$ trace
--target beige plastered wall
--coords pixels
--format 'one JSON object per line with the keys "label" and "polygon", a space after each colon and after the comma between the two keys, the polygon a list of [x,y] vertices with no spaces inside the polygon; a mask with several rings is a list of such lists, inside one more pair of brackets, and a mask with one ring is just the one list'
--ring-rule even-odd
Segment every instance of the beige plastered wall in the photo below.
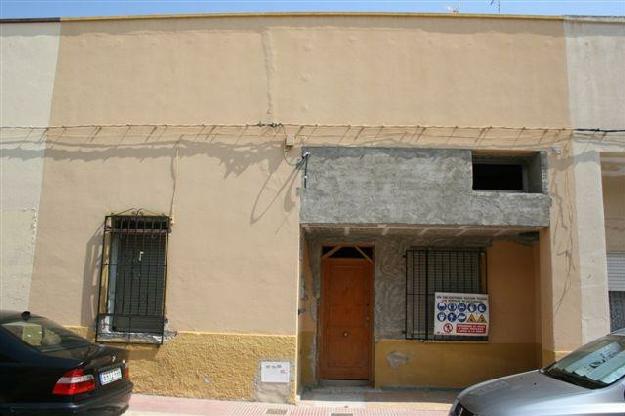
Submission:
{"label": "beige plastered wall", "polygon": [[[286,131],[271,128],[272,140],[245,128],[222,139],[214,124],[247,124],[260,120],[293,123],[292,134],[302,143],[354,141],[368,143],[376,132],[337,131],[329,138],[315,132],[316,127],[298,128],[305,123],[420,123],[450,125],[568,126],[564,39],[560,20],[375,16],[248,16],[195,18],[70,21],[62,23],[50,123],[57,126],[95,125],[87,128],[60,128],[50,134],[44,169],[44,183],[31,304],[70,325],[93,321],[93,296],[99,252],[99,230],[105,214],[135,207],[173,214],[175,223],[170,242],[170,274],[168,306],[171,327],[183,330],[295,333],[296,283],[290,279],[297,270],[298,251],[296,177],[293,167],[285,160],[282,145]],[[187,134],[172,128],[138,127],[102,128],[97,126],[116,124],[207,124]],[[53,305],[50,299],[66,291],[82,300],[81,304]],[[410,141],[428,140],[429,134],[414,129],[395,136]],[[561,131],[537,131],[529,140],[546,142]],[[527,133],[507,134],[511,148]],[[67,258],[59,254],[66,251],[85,255]],[[475,128],[467,141],[474,141],[481,130]],[[387,144],[386,133],[373,144]],[[477,140],[493,140],[485,134]],[[541,101],[543,109],[531,104]],[[289,157],[295,160],[297,147]]]}
{"label": "beige plastered wall", "polygon": [[68,325],[87,327],[91,334],[97,313],[103,220],[107,214],[140,208],[147,213],[164,213],[172,218],[172,230],[169,238],[166,307],[167,327],[175,335],[162,346],[127,344],[123,346],[131,351],[133,377],[140,392],[187,396],[272,401],[293,401],[295,381],[276,387],[260,382],[261,361],[283,361],[291,364],[291,374],[296,375],[296,315],[299,239],[297,188],[300,174],[289,162],[295,156],[283,153],[282,142],[271,129],[221,129],[210,134],[198,136],[199,129],[137,128],[53,128],[48,132],[39,228],[29,309]]}
{"label": "beige plastered wall", "polygon": [[[49,131],[44,169],[44,186],[41,198],[41,212],[30,307],[65,323],[73,325],[93,324],[96,314],[102,227],[105,215],[133,208],[171,215],[173,222],[168,248],[167,314],[170,327],[175,330],[295,335],[299,242],[297,189],[299,174],[282,150],[282,141],[276,138],[270,129],[259,129],[247,135],[244,129],[222,130],[216,135],[196,137],[198,130],[138,128],[101,128],[93,138],[94,128]],[[57,302],[60,298],[82,299],[82,302]]]}
{"label": "beige plastered wall", "polygon": [[569,127],[565,44],[562,23],[559,19],[510,19],[385,15],[285,16],[259,16],[77,21],[63,23],[51,122],[62,125],[88,124],[165,123],[244,124],[261,120],[297,124],[390,124],[462,126]]}

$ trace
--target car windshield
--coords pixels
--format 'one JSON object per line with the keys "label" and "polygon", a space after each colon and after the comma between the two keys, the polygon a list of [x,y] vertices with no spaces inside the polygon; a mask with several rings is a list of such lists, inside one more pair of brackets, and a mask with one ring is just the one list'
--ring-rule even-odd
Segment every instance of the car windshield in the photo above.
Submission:
{"label": "car windshield", "polygon": [[51,352],[66,349],[82,347],[90,345],[90,342],[68,330],[47,319],[39,317],[32,317],[27,320],[17,319],[1,323],[1,327],[19,339],[24,343],[34,348],[43,353]]}
{"label": "car windshield", "polygon": [[581,386],[589,388],[600,388],[611,384],[625,377],[625,337],[621,336],[611,335],[589,343],[585,345],[543,370],[544,374],[550,377],[560,379]]}

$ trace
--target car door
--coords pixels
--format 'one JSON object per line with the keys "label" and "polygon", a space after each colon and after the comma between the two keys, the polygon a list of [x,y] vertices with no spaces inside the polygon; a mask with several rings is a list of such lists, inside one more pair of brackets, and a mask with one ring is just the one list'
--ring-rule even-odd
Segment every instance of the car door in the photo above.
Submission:
{"label": "car door", "polygon": [[578,397],[568,398],[564,398],[560,401],[557,400],[551,404],[552,409],[551,412],[547,412],[545,416],[608,416],[625,415],[625,379],[610,386],[600,389],[592,390]]}

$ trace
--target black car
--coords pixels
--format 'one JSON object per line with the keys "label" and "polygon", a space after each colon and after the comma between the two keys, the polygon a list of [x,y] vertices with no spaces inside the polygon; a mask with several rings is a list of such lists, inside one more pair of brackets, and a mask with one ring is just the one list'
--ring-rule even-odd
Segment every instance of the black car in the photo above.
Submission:
{"label": "black car", "polygon": [[0,415],[36,415],[40,416],[63,415],[118,416],[126,411],[133,386],[128,377],[127,352],[121,349],[95,344],[45,318],[25,312],[0,311]]}

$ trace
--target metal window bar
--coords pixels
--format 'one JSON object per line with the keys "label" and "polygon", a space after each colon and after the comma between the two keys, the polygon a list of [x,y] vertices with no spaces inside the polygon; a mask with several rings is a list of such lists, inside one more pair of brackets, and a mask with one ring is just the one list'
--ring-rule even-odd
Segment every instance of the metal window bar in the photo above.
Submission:
{"label": "metal window bar", "polygon": [[170,219],[166,216],[143,215],[139,212],[134,215],[112,215],[105,218],[104,226],[96,334],[96,340],[108,339],[112,336],[131,340],[133,334],[146,334],[155,336],[163,343],[165,324],[165,305],[167,266],[167,246],[170,229]]}
{"label": "metal window bar", "polygon": [[443,341],[448,340],[487,340],[487,337],[439,336],[434,336],[434,298],[436,292],[469,293],[487,293],[486,260],[486,251],[482,248],[411,248],[406,251],[406,322],[405,329],[406,339]]}

